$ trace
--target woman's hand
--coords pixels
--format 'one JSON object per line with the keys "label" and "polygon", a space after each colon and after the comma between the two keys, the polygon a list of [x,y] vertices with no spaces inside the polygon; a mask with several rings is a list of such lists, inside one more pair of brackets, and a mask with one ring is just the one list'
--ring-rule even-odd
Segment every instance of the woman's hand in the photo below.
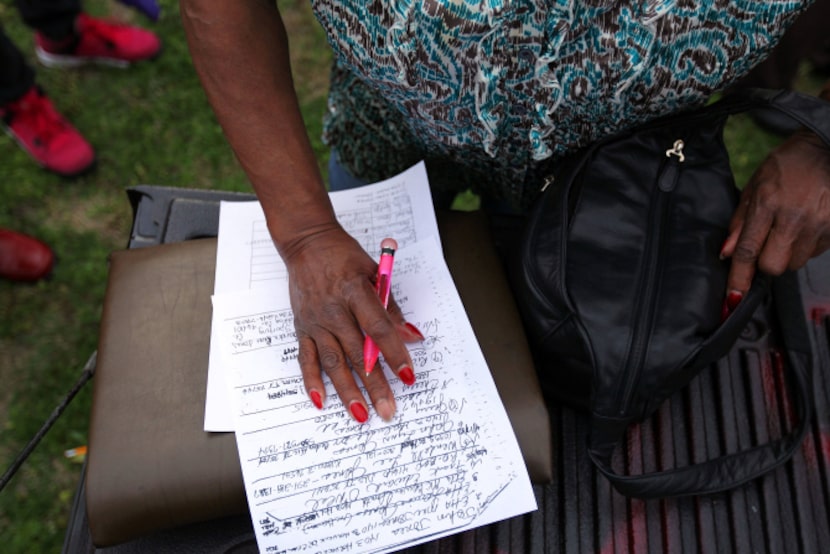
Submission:
{"label": "woman's hand", "polygon": [[404,343],[424,339],[415,327],[408,323],[391,297],[388,310],[383,307],[375,290],[377,263],[367,255],[360,245],[339,226],[332,226],[280,250],[289,271],[289,285],[296,333],[299,343],[299,360],[306,388],[313,403],[320,409],[326,399],[321,370],[329,376],[340,398],[355,420],[362,423],[368,419],[368,408],[355,380],[355,373],[361,379],[378,414],[385,420],[390,420],[396,412],[395,399],[384,375],[377,367],[367,377],[363,365],[364,331],[372,337],[390,366],[404,383],[411,385],[415,380],[411,359]]}
{"label": "woman's hand", "polygon": [[367,421],[368,407],[355,381],[353,370],[360,376],[379,415],[387,420],[394,416],[396,403],[382,371],[376,370],[367,378],[363,366],[363,330],[368,332],[402,381],[411,385],[415,378],[404,340],[422,340],[416,328],[407,325],[393,300],[387,313],[373,288],[377,265],[336,221],[299,108],[290,71],[287,36],[277,4],[259,1],[181,0],[181,13],[193,62],[220,123],[262,205],[272,239],[287,266],[302,373],[310,399],[319,409],[326,398],[320,368],[329,375],[338,393],[356,421]]}
{"label": "woman's hand", "polygon": [[727,283],[727,310],[731,312],[749,289],[756,270],[772,275],[779,275],[785,271],[798,269],[805,265],[810,258],[818,255],[830,248],[830,149],[815,135],[805,130],[795,134],[772,152],[753,175],[742,194],[740,204],[731,221],[729,235],[722,248],[721,257],[732,257],[732,264]]}

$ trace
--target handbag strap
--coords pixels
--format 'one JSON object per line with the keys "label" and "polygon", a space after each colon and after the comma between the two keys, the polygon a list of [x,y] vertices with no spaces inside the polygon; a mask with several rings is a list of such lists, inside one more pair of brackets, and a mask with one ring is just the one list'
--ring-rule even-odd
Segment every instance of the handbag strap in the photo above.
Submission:
{"label": "handbag strap", "polygon": [[[796,408],[797,423],[791,431],[779,439],[697,464],[674,469],[631,476],[617,474],[611,466],[611,449],[598,447],[592,432],[589,454],[596,467],[611,481],[617,490],[626,495],[643,498],[656,498],[716,493],[741,485],[774,469],[789,460],[801,444],[813,415],[812,388],[813,355],[796,272],[788,272],[774,280],[773,285],[776,309],[784,342],[789,358],[788,370],[792,378],[793,404]],[[600,428],[604,422],[598,421]]]}
{"label": "handbag strap", "polygon": [[774,109],[786,115],[812,131],[821,138],[826,145],[830,146],[830,102],[814,96],[790,90],[774,90],[755,88],[746,88],[729,95],[720,102],[722,108],[730,115],[755,109]]}

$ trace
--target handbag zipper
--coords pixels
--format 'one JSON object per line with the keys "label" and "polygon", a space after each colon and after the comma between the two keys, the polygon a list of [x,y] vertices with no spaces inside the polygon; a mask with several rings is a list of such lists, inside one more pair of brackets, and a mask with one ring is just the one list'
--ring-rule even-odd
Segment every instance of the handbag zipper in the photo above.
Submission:
{"label": "handbag zipper", "polygon": [[630,344],[624,372],[624,385],[620,398],[620,415],[625,416],[628,411],[634,387],[639,377],[646,354],[646,348],[653,322],[657,302],[653,291],[658,275],[666,241],[662,239],[668,211],[667,206],[678,179],[680,170],[680,164],[686,160],[683,152],[684,144],[683,140],[676,140],[671,148],[666,151],[667,160],[663,164],[657,177],[652,197],[656,196],[656,202],[649,219],[650,228],[657,230],[647,234],[644,263],[645,267],[645,275],[640,281],[637,292],[637,298],[647,298],[648,302],[637,304],[635,329]]}

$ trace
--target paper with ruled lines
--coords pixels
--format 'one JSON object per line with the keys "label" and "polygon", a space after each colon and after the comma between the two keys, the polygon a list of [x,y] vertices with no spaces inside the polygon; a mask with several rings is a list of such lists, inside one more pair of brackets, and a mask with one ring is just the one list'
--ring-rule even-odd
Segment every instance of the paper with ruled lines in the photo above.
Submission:
{"label": "paper with ruled lines", "polygon": [[[425,168],[422,162],[388,180],[358,188],[330,193],[335,213],[342,226],[374,257],[382,239],[386,237],[394,237],[401,248],[416,241],[439,236]],[[261,206],[257,201],[221,202],[214,290],[215,294],[264,287],[282,286],[286,279],[286,269],[271,240]],[[204,431],[233,431],[233,418],[229,406],[225,375],[216,347],[215,333],[212,329],[208,373],[204,427]]]}
{"label": "paper with ruled lines", "polygon": [[396,254],[393,293],[407,319],[422,331],[426,340],[409,346],[417,381],[413,386],[403,385],[380,359],[397,401],[397,414],[391,422],[383,422],[372,409],[368,423],[360,424],[350,418],[326,376],[326,400],[323,410],[316,410],[307,397],[297,361],[297,345],[287,287],[268,287],[214,296],[214,324],[223,359],[232,376],[230,386],[238,447],[252,520],[261,553],[389,552],[535,510],[536,503],[517,442],[436,240],[429,239],[401,248]]}

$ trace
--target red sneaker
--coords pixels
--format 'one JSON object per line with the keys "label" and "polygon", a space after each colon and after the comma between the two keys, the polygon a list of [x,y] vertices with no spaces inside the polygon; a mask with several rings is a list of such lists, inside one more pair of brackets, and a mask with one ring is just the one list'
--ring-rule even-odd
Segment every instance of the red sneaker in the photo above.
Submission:
{"label": "red sneaker", "polygon": [[75,67],[91,63],[97,63],[119,67],[126,67],[132,63],[155,58],[161,52],[161,42],[155,34],[142,28],[96,18],[81,13],[75,21],[76,33],[73,37],[60,41],[51,40],[39,33],[35,35],[36,54],[41,63],[48,67]]}
{"label": "red sneaker", "polygon": [[22,98],[0,107],[0,118],[5,129],[20,145],[28,153],[44,168],[60,175],[69,177],[78,175],[91,168],[95,161],[95,153],[90,145],[76,129],[57,112],[51,102],[37,86],[33,86]]}
{"label": "red sneaker", "polygon": [[54,254],[47,245],[38,240],[26,235],[5,229],[0,229],[0,278],[18,281],[36,281],[46,277],[51,273],[54,261]]}

